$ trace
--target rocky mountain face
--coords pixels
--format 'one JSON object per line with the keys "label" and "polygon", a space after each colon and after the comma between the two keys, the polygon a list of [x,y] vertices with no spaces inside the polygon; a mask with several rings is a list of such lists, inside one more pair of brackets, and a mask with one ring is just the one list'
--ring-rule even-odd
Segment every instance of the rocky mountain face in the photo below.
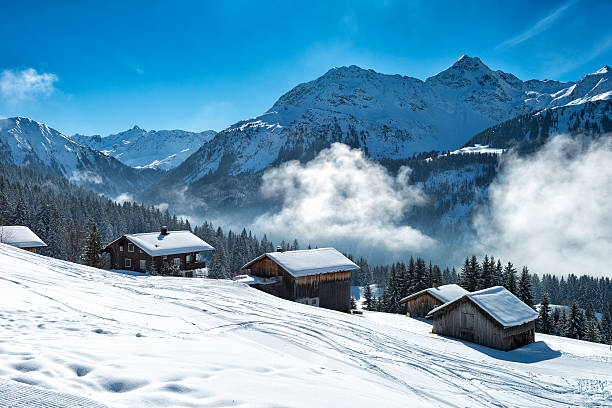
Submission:
{"label": "rocky mountain face", "polygon": [[552,108],[596,102],[610,98],[610,70],[606,67],[573,83],[544,80],[522,81],[512,74],[491,70],[480,59],[463,56],[448,69],[424,81],[414,78],[397,75],[387,75],[353,66],[332,69],[316,80],[298,85],[283,96],[263,115],[236,123],[218,134],[167,176],[191,185],[214,174],[233,175],[257,172],[291,159],[308,160],[333,142],[341,142],[361,149],[372,159],[392,158],[397,159],[406,158],[423,151],[457,149],[476,134],[490,127],[515,117]]}
{"label": "rocky mountain face", "polygon": [[176,167],[197,150],[206,142],[212,139],[218,132],[211,130],[200,132],[191,132],[180,130],[171,130],[147,131],[135,125],[133,128],[126,131],[104,137],[98,135],[92,136],[87,136],[76,134],[71,138],[79,143],[90,147],[116,159],[131,167],[167,170]]}
{"label": "rocky mountain face", "polygon": [[19,117],[0,119],[0,162],[34,169],[62,176],[81,186],[112,196],[127,192],[131,193],[149,185],[155,180],[159,178],[159,172],[151,169],[135,169],[125,165],[114,158],[105,155],[98,151],[78,143],[60,132],[46,125],[27,118]]}

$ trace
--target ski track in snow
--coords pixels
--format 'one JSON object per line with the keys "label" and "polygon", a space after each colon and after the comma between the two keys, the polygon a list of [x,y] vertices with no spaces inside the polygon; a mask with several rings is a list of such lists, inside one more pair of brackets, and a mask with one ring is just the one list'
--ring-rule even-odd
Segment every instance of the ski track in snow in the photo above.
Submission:
{"label": "ski track in snow", "polygon": [[[257,374],[274,382],[282,378],[296,389],[279,396],[278,406],[305,406],[317,401],[330,401],[325,388],[311,396],[309,387],[341,383],[347,388],[336,390],[346,406],[370,405],[376,392],[386,396],[378,403],[397,407],[408,401],[414,406],[542,406],[610,406],[612,402],[612,352],[605,346],[541,335],[536,340],[545,339],[522,349],[506,353],[430,334],[430,323],[401,316],[367,312],[362,316],[345,314],[284,301],[234,282],[183,278],[137,277],[98,270],[23,252],[0,244],[0,293],[13,294],[8,302],[0,300],[0,377],[89,398],[114,406],[129,406],[143,401],[152,406],[271,406],[271,401],[266,401],[265,381],[247,380]],[[206,384],[206,393],[196,387],[190,377],[220,376],[258,382],[258,390],[245,389],[241,384]],[[163,370],[154,375],[146,371],[149,364],[169,364],[168,373],[174,370],[179,378],[169,378]],[[180,369],[175,369],[164,353],[165,343],[173,343]],[[218,341],[225,344],[227,356],[217,361],[218,354],[203,350],[209,343],[213,349]],[[108,350],[101,336],[130,344],[124,349]],[[87,348],[73,347],[71,342],[77,337],[92,339]],[[205,355],[188,352],[194,346]],[[199,362],[195,368],[190,365],[192,358]],[[282,359],[272,361],[280,352]],[[268,396],[275,386],[268,386]]]}

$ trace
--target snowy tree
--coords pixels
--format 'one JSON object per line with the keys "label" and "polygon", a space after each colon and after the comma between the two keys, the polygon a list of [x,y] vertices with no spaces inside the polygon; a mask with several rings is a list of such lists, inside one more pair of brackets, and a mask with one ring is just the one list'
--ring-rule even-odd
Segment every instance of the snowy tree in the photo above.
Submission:
{"label": "snowy tree", "polygon": [[582,311],[579,307],[577,302],[573,302],[570,309],[570,314],[569,314],[565,332],[565,336],[576,339],[582,339],[584,335],[585,328],[584,315]]}
{"label": "snowy tree", "polygon": [[465,289],[470,292],[476,290],[477,286],[477,282],[475,274],[475,269],[471,263],[469,258],[466,258],[465,262],[462,268],[460,275],[460,285]]}
{"label": "snowy tree", "polygon": [[82,258],[83,258],[83,263],[86,265],[98,268],[102,268],[102,260],[100,256],[100,253],[103,248],[101,235],[100,235],[95,224],[91,222],[89,232],[84,251]]}
{"label": "snowy tree", "polygon": [[363,306],[365,310],[371,311],[376,309],[375,306],[375,301],[370,285],[366,285],[365,288],[363,296],[364,296]]}
{"label": "snowy tree", "polygon": [[584,340],[592,342],[600,342],[600,334],[597,319],[594,317],[587,319],[587,321],[584,336]]}
{"label": "snowy tree", "polygon": [[516,271],[512,263],[508,261],[508,263],[504,270],[504,287],[512,293],[516,295],[518,294],[517,288],[516,277]]}
{"label": "snowy tree", "polygon": [[521,276],[519,281],[518,290],[518,295],[519,299],[532,308],[534,308],[533,296],[532,293],[531,280],[528,269],[525,265],[522,270]]}
{"label": "snowy tree", "polygon": [[600,334],[602,342],[608,344],[612,344],[612,317],[609,308],[606,308],[602,314],[602,318],[600,324]]}
{"label": "snowy tree", "polygon": [[538,327],[539,332],[546,334],[553,334],[553,323],[551,319],[549,302],[547,294],[544,294],[539,308]]}

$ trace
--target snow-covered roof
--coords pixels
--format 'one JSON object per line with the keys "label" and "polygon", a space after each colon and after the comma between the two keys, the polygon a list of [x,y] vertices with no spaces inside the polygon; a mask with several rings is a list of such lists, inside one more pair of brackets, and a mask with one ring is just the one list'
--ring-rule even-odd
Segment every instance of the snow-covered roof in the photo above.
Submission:
{"label": "snow-covered roof", "polygon": [[431,316],[462,298],[466,297],[494,319],[505,327],[510,327],[520,325],[534,320],[538,317],[538,313],[527,305],[505,288],[500,286],[493,287],[470,293],[468,293],[461,297],[438,307],[429,312],[428,316]]}
{"label": "snow-covered roof", "polygon": [[428,288],[410,295],[400,300],[400,303],[404,303],[413,298],[425,293],[429,293],[437,299],[444,303],[446,303],[456,299],[468,293],[468,291],[458,285],[454,284],[449,284],[433,288]]}
{"label": "snow-covered roof", "polygon": [[8,244],[17,247],[22,248],[45,247],[48,245],[39,238],[39,237],[26,226],[0,226],[0,242]]}
{"label": "snow-covered roof", "polygon": [[169,231],[165,236],[159,232],[131,234],[129,234],[123,236],[151,256],[162,256],[182,253],[206,251],[214,250],[213,247],[189,231]]}
{"label": "snow-covered roof", "polygon": [[266,253],[256,258],[245,265],[240,269],[247,269],[255,262],[266,256],[275,262],[294,277],[298,277],[344,271],[356,270],[360,268],[334,248],[322,248],[318,249],[301,250]]}

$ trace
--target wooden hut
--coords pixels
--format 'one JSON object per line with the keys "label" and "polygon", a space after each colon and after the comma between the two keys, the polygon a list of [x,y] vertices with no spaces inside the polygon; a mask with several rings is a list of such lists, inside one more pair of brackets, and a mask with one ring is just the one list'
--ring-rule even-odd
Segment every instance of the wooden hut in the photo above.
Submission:
{"label": "wooden hut", "polygon": [[238,276],[237,280],[248,284],[256,288],[281,298],[306,304],[341,311],[350,311],[350,284],[351,272],[360,268],[334,248],[322,248],[318,249],[266,253],[256,258],[243,266],[240,270],[249,270],[250,274]]}
{"label": "wooden hut", "polygon": [[408,317],[424,317],[433,309],[457,298],[469,292],[458,285],[454,284],[449,284],[433,288],[428,288],[410,295],[400,300],[400,304],[406,304],[406,312]]}
{"label": "wooden hut", "polygon": [[160,232],[129,234],[124,235],[109,243],[102,251],[110,254],[110,264],[112,269],[128,270],[146,273],[151,266],[157,271],[161,270],[164,263],[176,266],[182,276],[195,277],[196,271],[203,270],[206,266],[205,260],[199,259],[200,252],[215,250],[214,248],[189,231],[168,231],[166,227],[162,227]]}
{"label": "wooden hut", "polygon": [[26,226],[0,226],[0,242],[26,250],[31,252],[36,253],[37,249],[48,245],[39,238],[39,237]]}
{"label": "wooden hut", "polygon": [[535,321],[538,316],[537,312],[528,306],[505,288],[498,286],[466,294],[434,309],[427,315],[433,319],[433,333],[458,338],[493,348],[508,351],[525,345],[534,342]]}

